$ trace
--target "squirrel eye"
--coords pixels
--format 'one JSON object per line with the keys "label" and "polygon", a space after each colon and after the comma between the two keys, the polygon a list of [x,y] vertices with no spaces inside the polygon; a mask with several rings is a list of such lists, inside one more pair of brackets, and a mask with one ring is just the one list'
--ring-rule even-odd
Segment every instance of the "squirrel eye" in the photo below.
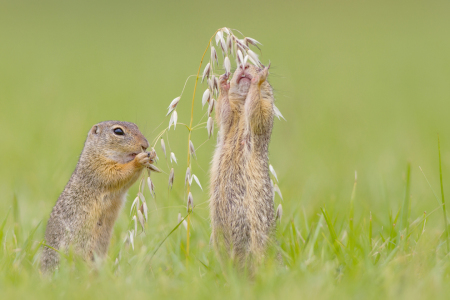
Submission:
{"label": "squirrel eye", "polygon": [[114,131],[113,132],[117,135],[124,135],[124,131],[120,128],[116,128],[112,130]]}

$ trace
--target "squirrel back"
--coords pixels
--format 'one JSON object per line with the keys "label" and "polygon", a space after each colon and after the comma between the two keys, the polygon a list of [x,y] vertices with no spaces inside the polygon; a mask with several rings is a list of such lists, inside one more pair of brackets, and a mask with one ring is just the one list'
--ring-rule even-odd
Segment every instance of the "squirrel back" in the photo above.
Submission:
{"label": "squirrel back", "polygon": [[91,260],[96,256],[101,258],[106,257],[113,226],[124,203],[128,189],[139,177],[146,166],[153,162],[154,154],[145,151],[150,145],[134,123],[115,121],[106,121],[94,125],[89,132],[82,152],[74,172],[57,201],[53,209],[48,222],[45,235],[46,244],[52,248],[44,247],[41,263],[41,267],[44,272],[53,270],[59,264],[59,254],[51,248],[62,251],[67,251],[70,247],[86,260]]}

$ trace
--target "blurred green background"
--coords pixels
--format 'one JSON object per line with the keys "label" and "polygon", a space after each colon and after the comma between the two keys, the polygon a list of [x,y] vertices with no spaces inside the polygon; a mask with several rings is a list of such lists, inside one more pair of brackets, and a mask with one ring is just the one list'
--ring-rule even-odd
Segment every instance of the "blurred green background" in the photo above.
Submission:
{"label": "blurred green background", "polygon": [[[167,124],[166,109],[171,100],[179,95],[188,76],[196,74],[202,53],[215,30],[224,26],[237,29],[263,43],[261,58],[263,63],[272,62],[270,81],[276,92],[276,104],[288,121],[275,121],[270,148],[270,159],[278,174],[286,218],[313,216],[323,205],[344,217],[347,212],[354,179],[354,170],[358,171],[358,186],[355,203],[355,217],[361,219],[371,211],[379,216],[374,226],[387,219],[390,211],[398,211],[404,195],[406,165],[410,161],[412,170],[411,199],[411,214],[415,217],[438,206],[432,192],[420,170],[421,166],[435,191],[439,191],[437,135],[441,138],[444,188],[450,192],[450,100],[450,1],[86,1],[0,1],[0,221],[4,218],[15,194],[20,208],[20,221],[26,233],[41,220],[45,223],[56,200],[74,169],[88,131],[96,122],[116,119],[136,123],[150,141],[155,137],[161,128],[155,129],[160,123]],[[186,164],[187,131],[180,126],[169,135],[170,146],[178,158],[174,191],[167,197],[167,174],[154,175],[159,207],[175,206],[150,215],[158,227],[148,229],[147,236],[166,233],[174,226],[178,212],[184,212],[183,181]],[[205,189],[204,194],[197,188],[193,190],[196,203],[207,202],[208,170],[216,139],[211,139],[197,151],[198,163],[193,167]],[[178,108],[179,122],[189,122],[194,80],[190,79]],[[198,211],[198,226],[203,231],[202,242],[208,244],[208,208],[204,204]],[[194,113],[196,124],[203,114],[200,97],[206,85],[200,85]],[[129,217],[125,211],[117,222],[117,236],[126,230]],[[193,141],[197,147],[207,139],[206,129],[194,132]],[[161,169],[168,170],[158,143]],[[44,224],[38,229],[38,239],[43,238]],[[136,192],[136,185],[130,192],[129,201]],[[440,219],[429,221],[440,224]]]}
{"label": "blurred green background", "polygon": [[[217,28],[224,26],[237,29],[263,43],[261,60],[272,62],[271,83],[276,91],[277,105],[288,121],[275,121],[270,150],[271,161],[279,175],[281,188],[289,205],[309,207],[318,201],[348,201],[355,170],[359,172],[360,188],[367,190],[360,206],[393,205],[403,194],[394,187],[402,183],[407,161],[412,163],[413,196],[417,201],[412,204],[423,207],[432,195],[418,169],[419,164],[431,181],[437,184],[437,133],[441,134],[445,172],[450,165],[449,119],[450,99],[450,23],[448,2],[392,1],[363,2],[357,1],[216,2],[106,1],[8,1],[0,4],[0,86],[2,138],[0,152],[0,207],[3,212],[9,205],[15,192],[22,205],[24,222],[36,222],[47,217],[56,199],[71,175],[89,128],[98,121],[115,119],[135,122],[151,141],[159,131],[153,131],[165,118],[166,108],[172,99],[179,95],[188,76],[195,74],[208,40]],[[169,141],[179,160],[179,172],[184,175],[187,134],[181,126]],[[179,122],[189,122],[193,82],[191,78],[179,107]],[[199,165],[206,171],[198,174],[205,186],[214,140],[201,147]],[[198,146],[207,138],[205,129],[192,137]],[[195,112],[196,122],[203,114],[198,97]],[[156,187],[165,192],[167,176],[162,181]]]}

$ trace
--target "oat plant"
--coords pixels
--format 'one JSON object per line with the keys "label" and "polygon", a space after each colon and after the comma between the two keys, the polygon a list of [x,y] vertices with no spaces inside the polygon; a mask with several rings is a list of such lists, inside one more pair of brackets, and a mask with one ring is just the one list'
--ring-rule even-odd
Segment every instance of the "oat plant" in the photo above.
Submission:
{"label": "oat plant", "polygon": [[[175,153],[170,148],[170,144],[168,143],[169,149],[167,149],[163,136],[166,135],[168,141],[169,137],[169,132],[173,125],[174,130],[180,125],[188,130],[188,135],[186,144],[187,152],[187,163],[185,175],[185,188],[184,192],[187,213],[185,218],[179,218],[178,228],[181,222],[185,222],[186,232],[186,247],[185,251],[187,260],[189,258],[191,223],[191,219],[190,214],[195,207],[194,196],[190,188],[194,180],[202,191],[203,187],[194,172],[195,170],[192,164],[192,159],[196,159],[196,148],[192,141],[192,135],[195,130],[206,128],[209,140],[214,134],[214,121],[213,116],[215,103],[219,93],[219,80],[220,73],[225,73],[231,76],[232,68],[232,60],[237,66],[249,63],[259,67],[264,67],[259,59],[258,55],[255,51],[260,50],[261,43],[250,37],[246,37],[239,31],[224,27],[217,30],[208,41],[207,46],[201,58],[196,75],[188,77],[180,95],[174,98],[169,105],[166,117],[170,115],[168,126],[159,133],[152,143],[154,149],[159,141],[166,160],[170,160],[171,165],[177,162]],[[193,77],[195,78],[194,90],[192,95],[191,110],[189,122],[185,123],[178,122],[178,114],[177,109],[178,105],[184,98],[183,93],[188,80]],[[207,111],[203,115],[202,119],[206,116],[208,121],[194,125],[194,120],[195,102],[198,84],[199,80],[207,86],[202,95],[202,110],[207,104]],[[173,166],[169,172],[168,188],[170,192],[173,185],[175,174]],[[276,192],[282,200],[282,195],[277,183],[272,183],[274,194],[274,202]],[[270,171],[274,180],[278,182],[277,174],[271,164]],[[277,219],[281,220],[282,210],[280,203],[277,210]],[[140,215],[138,210],[137,215],[133,217],[133,222],[140,221],[143,219]],[[275,115],[279,118],[284,118],[278,109],[274,106]],[[139,202],[139,198],[144,196],[140,192],[135,201]],[[205,62],[206,64],[202,72],[202,67]],[[207,55],[209,49],[209,55]]]}

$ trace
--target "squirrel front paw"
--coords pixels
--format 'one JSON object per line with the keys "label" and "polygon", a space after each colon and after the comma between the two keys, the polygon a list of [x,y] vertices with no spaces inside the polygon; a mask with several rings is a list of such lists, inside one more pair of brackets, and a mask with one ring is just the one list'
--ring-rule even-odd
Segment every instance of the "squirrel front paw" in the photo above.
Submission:
{"label": "squirrel front paw", "polygon": [[266,81],[269,73],[270,64],[269,66],[262,68],[264,69],[259,69],[258,68],[257,73],[252,79],[252,83],[259,84],[259,85]]}
{"label": "squirrel front paw", "polygon": [[221,90],[224,91],[228,91],[230,88],[230,83],[229,85],[228,80],[230,75],[229,73],[225,73],[219,77],[219,85]]}
{"label": "squirrel front paw", "polygon": [[135,156],[135,163],[139,166],[144,167],[153,162],[153,158],[151,153],[149,152],[141,152]]}
{"label": "squirrel front paw", "polygon": [[155,157],[157,156],[155,151],[153,149],[152,151],[139,153],[135,158],[135,163],[140,167],[145,167],[150,170],[156,172],[160,173],[161,171],[155,166],[153,165]]}

